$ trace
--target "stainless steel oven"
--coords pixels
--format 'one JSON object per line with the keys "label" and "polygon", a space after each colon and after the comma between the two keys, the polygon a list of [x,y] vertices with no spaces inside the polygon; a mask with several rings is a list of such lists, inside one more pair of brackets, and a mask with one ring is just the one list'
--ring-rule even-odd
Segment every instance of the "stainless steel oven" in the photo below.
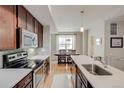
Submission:
{"label": "stainless steel oven", "polygon": [[[3,68],[13,68],[28,69],[32,69],[33,73],[33,87],[37,88],[38,87],[42,87],[42,85],[44,81],[45,75],[45,71],[44,62],[43,60],[33,59],[35,60],[27,59],[27,55],[28,56],[26,51],[22,51],[20,52],[12,53],[3,55]],[[30,83],[28,87],[32,86],[30,85]]]}
{"label": "stainless steel oven", "polygon": [[34,77],[34,87],[36,88],[40,88],[44,86],[41,84],[44,84],[45,73],[44,70],[44,66],[43,65],[41,66],[35,70],[34,71],[34,75],[33,73]]}
{"label": "stainless steel oven", "polygon": [[87,88],[88,86],[88,82],[86,78],[83,73],[82,73],[78,67],[77,67],[76,71],[77,69],[76,73],[77,71],[76,76],[76,88]]}
{"label": "stainless steel oven", "polygon": [[86,82],[78,72],[77,77],[77,88],[87,88],[87,80]]}

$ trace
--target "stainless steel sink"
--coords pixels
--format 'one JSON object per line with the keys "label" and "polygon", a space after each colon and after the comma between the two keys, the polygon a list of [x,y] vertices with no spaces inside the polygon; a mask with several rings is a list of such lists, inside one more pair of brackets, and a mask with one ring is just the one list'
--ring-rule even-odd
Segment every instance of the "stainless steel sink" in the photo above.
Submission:
{"label": "stainless steel sink", "polygon": [[102,76],[107,75],[113,75],[111,73],[98,66],[94,64],[83,64],[82,66],[89,72],[94,75],[98,75]]}

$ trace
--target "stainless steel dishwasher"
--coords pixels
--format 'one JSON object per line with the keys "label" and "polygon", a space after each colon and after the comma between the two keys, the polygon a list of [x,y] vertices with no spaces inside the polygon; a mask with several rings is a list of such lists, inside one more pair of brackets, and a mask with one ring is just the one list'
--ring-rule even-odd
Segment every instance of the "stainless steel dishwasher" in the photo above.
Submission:
{"label": "stainless steel dishwasher", "polygon": [[76,68],[76,88],[93,88],[89,81],[87,79],[84,75],[82,71],[78,68],[78,65]]}

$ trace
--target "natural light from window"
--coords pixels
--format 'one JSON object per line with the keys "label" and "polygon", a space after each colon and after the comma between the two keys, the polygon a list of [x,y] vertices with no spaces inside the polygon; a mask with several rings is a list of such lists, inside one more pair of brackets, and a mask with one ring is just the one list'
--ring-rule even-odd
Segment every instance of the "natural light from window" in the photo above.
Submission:
{"label": "natural light from window", "polygon": [[75,35],[58,35],[58,47],[59,51],[61,49],[69,50],[67,49],[75,49]]}

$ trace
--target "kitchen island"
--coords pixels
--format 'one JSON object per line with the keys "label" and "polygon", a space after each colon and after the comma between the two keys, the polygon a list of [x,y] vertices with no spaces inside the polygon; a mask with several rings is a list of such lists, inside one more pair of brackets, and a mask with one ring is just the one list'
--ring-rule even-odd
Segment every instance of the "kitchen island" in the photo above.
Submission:
{"label": "kitchen island", "polygon": [[[94,61],[92,57],[91,59],[89,56],[80,55],[78,56],[71,56],[73,60],[77,66],[86,78],[88,81],[92,86],[92,87],[97,88],[124,88],[124,72],[119,70],[119,69],[113,67],[109,65],[108,65],[106,69],[102,63],[98,61]],[[111,73],[113,75],[94,75],[88,72],[82,65],[86,65],[84,64],[92,64],[96,65],[105,70]]]}

